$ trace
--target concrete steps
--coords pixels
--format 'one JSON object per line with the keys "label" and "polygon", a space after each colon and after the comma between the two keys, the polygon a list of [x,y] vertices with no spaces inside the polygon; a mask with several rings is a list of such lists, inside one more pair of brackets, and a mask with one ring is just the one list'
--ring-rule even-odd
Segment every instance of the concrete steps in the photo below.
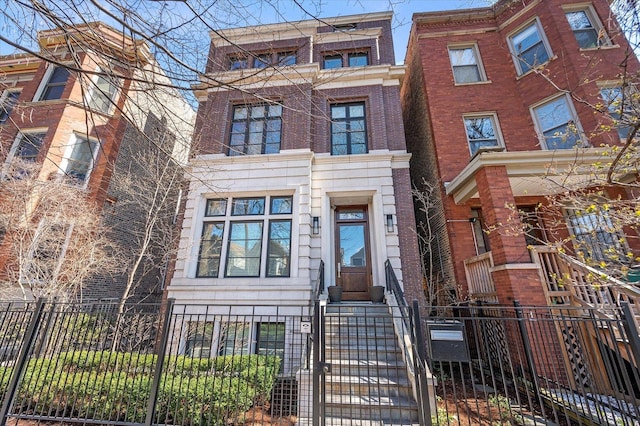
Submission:
{"label": "concrete steps", "polygon": [[325,376],[325,425],[351,425],[355,426],[392,425],[418,425],[418,414],[406,368],[394,330],[392,317],[386,305],[356,303],[350,304],[342,303],[335,305],[327,305],[325,320],[325,361],[331,364],[331,372]]}

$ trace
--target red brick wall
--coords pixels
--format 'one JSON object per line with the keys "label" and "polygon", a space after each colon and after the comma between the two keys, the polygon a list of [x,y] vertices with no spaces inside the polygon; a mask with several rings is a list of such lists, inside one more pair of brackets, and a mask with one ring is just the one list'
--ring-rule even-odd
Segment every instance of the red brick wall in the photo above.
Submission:
{"label": "red brick wall", "polygon": [[[463,122],[463,114],[489,112],[496,113],[507,151],[541,150],[531,115],[531,106],[563,91],[570,91],[575,98],[573,104],[585,133],[590,134],[603,121],[590,106],[600,101],[597,79],[615,81],[623,70],[620,65],[625,63],[632,72],[640,69],[637,59],[633,54],[628,61],[628,42],[618,34],[606,0],[594,0],[593,5],[615,46],[594,50],[580,50],[561,6],[575,3],[564,0],[527,1],[523,2],[499,2],[497,17],[489,7],[482,13],[455,12],[449,15],[441,14],[441,19],[435,19],[437,12],[415,15],[406,61],[408,67],[402,91],[409,149],[416,155],[426,152],[426,157],[419,161],[412,161],[412,175],[414,179],[430,174],[434,182],[441,185],[455,178],[471,160]],[[543,75],[531,73],[518,77],[506,37],[533,18],[538,16],[554,57],[546,65]],[[458,207],[451,198],[443,195],[442,202],[455,270],[455,281],[465,283],[463,260],[473,255],[469,224],[454,221],[468,219],[471,205],[479,205],[478,199]],[[477,43],[488,82],[481,84],[455,85],[447,48],[453,43]],[[496,263],[507,261],[527,261],[526,250],[508,244]],[[620,143],[614,131],[591,138],[593,147],[604,143]],[[491,205],[501,209],[505,200],[484,201],[485,194],[481,194],[483,211]],[[411,134],[417,120],[422,120],[429,126],[416,136]],[[411,112],[420,101],[427,104],[422,116]],[[532,4],[533,8],[517,16],[524,4]],[[435,167],[435,172],[424,171],[425,167]],[[497,185],[489,179],[486,184]]]}

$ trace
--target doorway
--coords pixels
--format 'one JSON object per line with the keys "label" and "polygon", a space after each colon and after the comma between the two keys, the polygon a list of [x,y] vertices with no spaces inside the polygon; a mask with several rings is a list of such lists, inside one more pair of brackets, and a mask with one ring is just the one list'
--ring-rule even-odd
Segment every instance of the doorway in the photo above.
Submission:
{"label": "doorway", "polygon": [[342,300],[370,300],[371,272],[367,206],[342,206],[336,208],[335,215],[336,249],[336,284],[342,287],[343,293]]}

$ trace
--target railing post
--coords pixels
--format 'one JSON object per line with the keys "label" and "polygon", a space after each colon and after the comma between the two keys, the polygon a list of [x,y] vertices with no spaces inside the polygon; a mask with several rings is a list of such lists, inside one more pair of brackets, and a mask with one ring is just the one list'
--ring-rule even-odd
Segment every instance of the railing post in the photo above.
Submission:
{"label": "railing post", "polygon": [[422,331],[421,320],[419,312],[419,305],[417,300],[414,300],[412,304],[413,315],[412,316],[412,326],[413,330],[411,331],[416,349],[414,355],[414,371],[416,375],[417,385],[417,392],[419,411],[421,417],[421,423],[427,426],[432,426],[432,421],[431,408],[430,404],[429,385],[425,367],[426,359],[426,348],[424,338]]}
{"label": "railing post", "polygon": [[630,307],[629,302],[623,301],[625,302],[621,302],[621,306],[623,315],[623,324],[631,350],[636,362],[636,365],[639,365],[640,361],[640,336],[637,324],[636,325],[635,319]]}
{"label": "railing post", "polygon": [[540,395],[540,394],[537,382],[537,375],[535,366],[534,361],[532,355],[532,350],[529,338],[520,303],[517,299],[512,303],[514,303],[515,311],[518,322],[519,329],[524,348],[526,360],[529,370],[531,374],[533,389],[535,395]]}
{"label": "railing post", "polygon": [[312,392],[313,400],[312,415],[313,419],[312,422],[313,426],[320,426],[320,374],[322,374],[320,356],[320,301],[315,299],[314,306],[314,311],[312,328],[313,332],[313,359],[312,372],[313,376],[312,381]]}
{"label": "railing post", "polygon": [[41,320],[44,309],[45,302],[45,298],[39,298],[37,302],[29,325],[27,329],[23,343],[7,388],[4,401],[0,410],[0,426],[5,426],[8,413],[14,402],[16,392],[27,361],[28,356],[36,337],[38,333],[38,327]]}
{"label": "railing post", "polygon": [[170,325],[175,299],[171,298],[167,300],[167,304],[161,330],[161,339],[156,361],[156,365],[148,403],[145,424],[147,426],[151,426],[152,424],[158,396],[162,370],[163,368],[167,345],[168,345]]}

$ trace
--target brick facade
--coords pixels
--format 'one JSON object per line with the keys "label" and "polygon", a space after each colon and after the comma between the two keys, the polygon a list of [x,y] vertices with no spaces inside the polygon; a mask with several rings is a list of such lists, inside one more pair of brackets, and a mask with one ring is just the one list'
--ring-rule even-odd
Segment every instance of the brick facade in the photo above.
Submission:
{"label": "brick facade", "polygon": [[[411,166],[412,179],[417,186],[424,178],[436,185],[434,209],[443,216],[437,220],[438,239],[444,239],[443,257],[433,276],[444,277],[438,283],[459,288],[459,298],[465,300],[467,287],[464,261],[477,255],[474,242],[479,238],[467,223],[476,209],[482,213],[479,219],[487,232],[494,264],[498,270],[493,274],[500,301],[507,303],[541,292],[539,279],[524,271],[522,277],[511,269],[499,269],[500,265],[521,265],[531,262],[524,236],[511,233],[519,222],[514,209],[521,207],[548,206],[543,179],[539,185],[530,185],[523,191],[510,153],[521,152],[543,163],[554,161],[553,151],[547,151],[534,122],[533,107],[570,92],[569,104],[592,147],[620,143],[617,132],[600,132],[599,126],[608,122],[591,107],[601,101],[599,89],[617,83],[622,72],[639,69],[637,58],[629,53],[629,45],[617,26],[606,1],[598,0],[591,3],[589,13],[593,12],[610,38],[611,44],[595,49],[580,49],[565,15],[565,10],[584,10],[588,5],[559,0],[515,2],[504,0],[489,8],[415,14],[406,58],[407,72],[401,92],[408,148],[413,155]],[[542,70],[518,75],[508,38],[532,22],[539,22],[550,58]],[[495,117],[497,137],[504,146],[504,167],[500,165],[500,153],[471,155],[463,117],[471,114]],[[451,48],[473,47],[484,81],[462,84],[455,82],[449,52]],[[539,215],[549,240],[568,238],[562,211],[545,207]],[[474,188],[465,195],[459,195],[469,187]],[[490,157],[491,165],[483,165]],[[532,278],[525,284],[524,276]],[[529,285],[534,291],[524,290]],[[625,192],[623,198],[632,196]]]}

